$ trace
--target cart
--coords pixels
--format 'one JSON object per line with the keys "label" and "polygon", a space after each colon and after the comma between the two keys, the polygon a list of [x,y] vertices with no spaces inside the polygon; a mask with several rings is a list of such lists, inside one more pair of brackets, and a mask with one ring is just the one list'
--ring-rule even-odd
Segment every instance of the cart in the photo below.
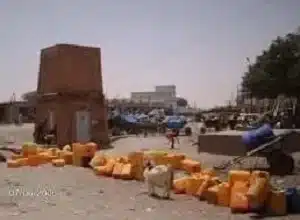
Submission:
{"label": "cart", "polygon": [[191,136],[192,134],[192,129],[188,124],[185,118],[178,116],[167,116],[165,120],[162,122],[160,126],[164,133],[168,131],[166,130],[172,130],[174,129],[178,131],[178,133],[181,133],[181,130],[187,136]]}
{"label": "cart", "polygon": [[236,164],[238,164],[249,157],[254,156],[260,156],[265,157],[269,166],[269,171],[274,174],[280,175],[284,175],[291,174],[294,169],[294,161],[293,157],[284,151],[284,139],[296,132],[294,131],[289,131],[282,134],[276,136],[270,139],[267,143],[263,144],[252,150],[247,152],[246,155],[237,157],[218,166],[213,167],[220,170],[225,170]]}

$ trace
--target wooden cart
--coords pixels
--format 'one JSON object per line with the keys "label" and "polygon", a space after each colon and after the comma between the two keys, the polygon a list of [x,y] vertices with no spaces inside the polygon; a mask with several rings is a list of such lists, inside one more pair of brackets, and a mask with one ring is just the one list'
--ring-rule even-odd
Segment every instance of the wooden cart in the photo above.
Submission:
{"label": "wooden cart", "polygon": [[221,170],[227,169],[236,164],[238,164],[249,157],[254,156],[260,156],[265,157],[269,166],[270,172],[275,174],[282,175],[291,174],[294,169],[294,161],[293,157],[284,151],[284,139],[296,131],[290,131],[276,136],[266,143],[252,150],[247,152],[244,156],[237,157],[219,166],[213,168]]}

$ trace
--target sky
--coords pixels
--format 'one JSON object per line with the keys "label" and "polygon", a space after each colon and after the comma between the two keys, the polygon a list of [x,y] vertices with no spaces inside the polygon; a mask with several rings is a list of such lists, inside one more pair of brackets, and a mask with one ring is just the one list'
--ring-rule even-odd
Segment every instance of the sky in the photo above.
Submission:
{"label": "sky", "polygon": [[0,101],[8,101],[14,92],[18,98],[25,92],[36,89],[40,49],[59,43],[69,43],[100,47],[102,52],[102,61],[104,92],[109,98],[120,97],[130,97],[130,92],[147,91],[154,90],[155,85],[173,84],[177,85],[177,92],[180,97],[187,98],[191,104],[197,103],[197,107],[205,108],[223,104],[236,94],[237,86],[241,81],[241,77],[247,68],[247,56],[253,62],[256,55],[260,54],[276,36],[285,34],[296,29],[300,24],[300,0],[150,0],[45,0],[0,0],[0,7]]}

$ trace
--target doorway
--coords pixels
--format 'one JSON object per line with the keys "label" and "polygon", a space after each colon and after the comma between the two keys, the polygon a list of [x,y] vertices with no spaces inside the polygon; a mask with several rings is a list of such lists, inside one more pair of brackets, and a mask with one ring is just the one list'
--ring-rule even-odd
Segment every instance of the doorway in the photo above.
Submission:
{"label": "doorway", "polygon": [[76,114],[76,138],[77,142],[86,142],[90,141],[90,112],[88,111],[77,111]]}
{"label": "doorway", "polygon": [[51,132],[52,128],[53,130],[55,125],[54,112],[53,111],[49,111],[48,114],[49,114],[48,117],[48,128]]}

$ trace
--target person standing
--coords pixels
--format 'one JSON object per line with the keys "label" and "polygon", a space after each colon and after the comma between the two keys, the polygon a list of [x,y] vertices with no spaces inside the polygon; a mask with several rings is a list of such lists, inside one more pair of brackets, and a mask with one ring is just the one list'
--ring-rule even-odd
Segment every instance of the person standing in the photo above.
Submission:
{"label": "person standing", "polygon": [[179,137],[178,139],[179,134],[179,130],[177,129],[172,129],[172,131],[168,134],[167,135],[167,139],[170,141],[168,142],[172,145],[170,146],[172,150],[173,148],[174,150],[175,140],[176,139],[177,139],[177,143],[180,144],[179,141]]}
{"label": "person standing", "polygon": [[180,144],[179,137],[179,129],[173,129],[174,137],[174,139],[176,139],[178,144]]}
{"label": "person standing", "polygon": [[173,129],[170,135],[171,149],[174,149],[175,139],[175,133],[173,131]]}

